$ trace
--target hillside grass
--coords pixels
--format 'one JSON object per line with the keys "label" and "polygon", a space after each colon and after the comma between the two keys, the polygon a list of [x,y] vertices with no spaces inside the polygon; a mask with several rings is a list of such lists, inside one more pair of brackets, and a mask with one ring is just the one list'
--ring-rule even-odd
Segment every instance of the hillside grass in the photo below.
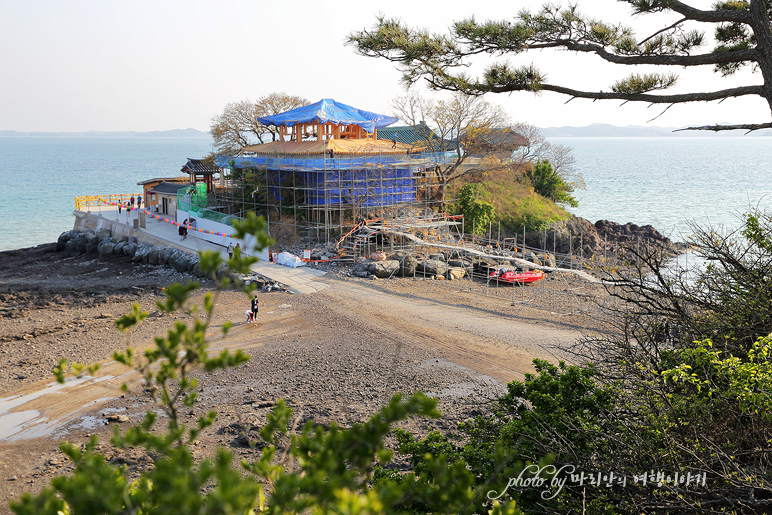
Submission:
{"label": "hillside grass", "polygon": [[[537,194],[533,189],[523,178],[521,174],[513,175],[512,170],[488,171],[483,175],[476,175],[456,184],[453,193],[454,199],[459,188],[465,184],[472,183],[477,185],[478,200],[490,203],[495,207],[494,224],[501,222],[502,228],[514,233],[520,233],[524,227],[528,230],[540,230],[552,223],[570,218],[570,213],[563,209],[552,201]],[[469,227],[467,231],[471,231],[472,220],[465,220]],[[452,203],[451,208],[458,211],[458,206]]]}

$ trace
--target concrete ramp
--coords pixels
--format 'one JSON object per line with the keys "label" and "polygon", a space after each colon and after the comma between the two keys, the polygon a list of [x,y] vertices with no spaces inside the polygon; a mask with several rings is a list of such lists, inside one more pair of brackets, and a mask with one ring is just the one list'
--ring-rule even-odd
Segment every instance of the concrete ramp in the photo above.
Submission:
{"label": "concrete ramp", "polygon": [[270,279],[287,285],[293,293],[302,294],[308,294],[317,292],[327,287],[327,283],[319,282],[317,279],[327,274],[326,272],[306,267],[292,268],[280,265],[267,261],[261,261],[251,266],[252,271]]}

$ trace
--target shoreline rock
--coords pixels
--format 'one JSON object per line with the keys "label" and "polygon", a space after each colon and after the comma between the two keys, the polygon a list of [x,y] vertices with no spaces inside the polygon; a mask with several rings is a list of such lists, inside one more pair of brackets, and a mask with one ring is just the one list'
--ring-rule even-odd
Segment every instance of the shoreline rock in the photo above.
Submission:
{"label": "shoreline rock", "polygon": [[628,254],[623,248],[644,245],[649,245],[662,250],[670,257],[674,257],[687,251],[689,247],[686,243],[672,241],[650,225],[640,226],[631,222],[623,224],[603,219],[592,223],[588,220],[580,217],[573,216],[567,220],[555,223],[545,231],[527,231],[525,237],[527,247],[543,249],[547,252],[566,254],[570,252],[589,259],[595,256],[602,256],[607,253]]}

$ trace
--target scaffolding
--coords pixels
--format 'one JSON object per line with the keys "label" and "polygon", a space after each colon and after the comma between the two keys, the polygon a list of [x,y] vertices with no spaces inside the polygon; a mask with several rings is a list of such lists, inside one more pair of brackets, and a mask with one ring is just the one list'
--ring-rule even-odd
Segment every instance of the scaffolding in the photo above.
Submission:
{"label": "scaffolding", "polygon": [[[227,170],[225,185],[209,203],[209,208],[241,218],[250,210],[265,217],[270,235],[281,245],[301,245],[306,248],[321,244],[335,247],[340,260],[352,260],[378,252],[390,255],[403,250],[416,255],[444,252],[455,261],[467,260],[476,264],[463,267],[465,272],[461,280],[443,281],[414,271],[413,278],[433,279],[430,288],[440,287],[461,293],[497,298],[510,304],[517,315],[528,308],[566,315],[577,315],[601,322],[599,306],[588,312],[588,299],[593,297],[602,305],[609,300],[598,292],[599,281],[586,272],[604,265],[611,256],[585,256],[580,234],[577,245],[563,253],[557,252],[554,231],[528,235],[528,243],[538,240],[538,246],[527,246],[525,228],[522,235],[502,235],[501,225],[495,228],[490,223],[486,235],[474,235],[476,222],[445,213],[445,205],[453,202],[452,188],[447,188],[447,198],[441,198],[439,177],[435,168],[452,163],[458,156],[454,152],[327,156],[322,154],[263,155],[220,158],[216,163]],[[532,285],[503,284],[493,279],[491,272],[501,267],[545,270],[545,278]],[[525,259],[528,254],[540,257],[541,263]]]}
{"label": "scaffolding", "polygon": [[270,235],[282,244],[307,244],[335,242],[364,220],[402,221],[434,217],[437,211],[452,199],[438,197],[437,167],[447,165],[458,157],[454,152],[418,153],[360,154],[337,156],[314,154],[296,155],[262,155],[219,158],[216,164],[229,170],[229,179],[210,204],[218,205],[217,210],[242,218],[249,210],[265,217]]}
{"label": "scaffolding", "polygon": [[[602,269],[623,269],[627,264],[616,253],[604,251],[602,255],[585,256],[581,245],[570,246],[567,252],[556,252],[555,235],[544,230],[538,247],[526,245],[526,236],[504,237],[491,231],[488,235],[479,236],[463,233],[463,219],[439,220],[443,215],[435,215],[434,221],[415,220],[410,224],[386,222],[355,229],[353,233],[369,231],[371,243],[375,235],[381,235],[376,244],[363,247],[364,252],[382,252],[390,259],[398,259],[402,272],[404,261],[412,257],[418,261],[429,256],[443,254],[440,259],[449,266],[446,274],[432,275],[413,266],[409,279],[428,281],[426,292],[431,293],[436,287],[446,291],[449,297],[466,294],[474,307],[481,297],[496,299],[510,306],[511,316],[523,316],[528,312],[546,312],[568,319],[581,319],[583,328],[600,330],[608,323],[606,307],[615,300],[606,293],[606,287],[598,277]],[[543,270],[544,278],[534,283],[499,282],[496,278],[500,269]],[[378,283],[384,289],[396,288],[406,276],[396,272]],[[581,242],[581,234],[569,235],[569,242],[575,239]],[[462,272],[457,275],[449,273],[450,268]],[[400,239],[404,242],[402,246],[393,244]]]}

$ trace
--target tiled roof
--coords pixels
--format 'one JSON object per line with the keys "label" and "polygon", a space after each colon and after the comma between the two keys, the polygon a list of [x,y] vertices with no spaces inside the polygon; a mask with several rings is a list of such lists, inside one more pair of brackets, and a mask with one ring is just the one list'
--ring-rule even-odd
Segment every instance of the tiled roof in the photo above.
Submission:
{"label": "tiled roof", "polygon": [[188,158],[187,163],[182,167],[181,171],[188,174],[193,173],[201,175],[214,174],[219,172],[219,169],[217,167],[209,165],[205,160],[201,159],[194,159]]}
{"label": "tiled roof", "polygon": [[189,177],[185,176],[180,177],[173,177],[155,178],[142,181],[138,182],[137,185],[144,185],[156,182],[157,183],[164,182],[185,182],[185,183],[189,182]]}
{"label": "tiled roof", "polygon": [[[527,139],[523,136],[507,126],[506,128],[496,128],[480,132],[477,137],[478,141],[478,145],[482,145],[492,148],[496,148],[509,150],[513,150],[528,143]],[[462,135],[463,140],[466,135]]]}
{"label": "tiled roof", "polygon": [[149,192],[155,193],[159,193],[174,194],[180,189],[190,186],[190,183],[177,183],[164,182],[152,187]]}
{"label": "tiled roof", "polygon": [[377,140],[387,140],[391,141],[394,139],[401,143],[412,145],[430,138],[436,138],[435,134],[424,124],[420,123],[415,126],[398,126],[379,129],[377,135]]}
{"label": "tiled roof", "polygon": [[[395,139],[400,143],[411,145],[416,145],[425,146],[426,141],[431,140],[439,142],[439,138],[423,121],[416,125],[391,127],[379,129],[377,135],[377,140],[387,140],[391,141]],[[445,150],[453,150],[457,147],[455,141],[447,140],[443,146]]]}

